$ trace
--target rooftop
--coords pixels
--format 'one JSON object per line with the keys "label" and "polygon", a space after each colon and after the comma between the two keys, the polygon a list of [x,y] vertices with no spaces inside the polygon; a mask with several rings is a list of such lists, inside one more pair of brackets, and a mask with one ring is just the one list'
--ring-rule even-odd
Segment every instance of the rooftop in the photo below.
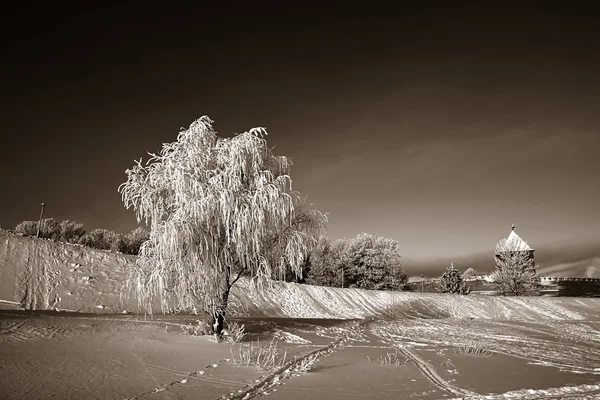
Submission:
{"label": "rooftop", "polygon": [[534,249],[529,246],[526,241],[523,240],[520,236],[516,234],[515,230],[515,226],[513,225],[511,231],[509,235],[506,239],[504,239],[507,245],[508,245],[512,248],[516,249],[519,251],[533,251]]}

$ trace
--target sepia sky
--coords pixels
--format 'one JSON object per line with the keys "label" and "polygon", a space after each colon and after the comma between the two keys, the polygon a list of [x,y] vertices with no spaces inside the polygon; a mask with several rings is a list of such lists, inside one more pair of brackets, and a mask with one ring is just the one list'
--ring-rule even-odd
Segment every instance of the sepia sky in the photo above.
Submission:
{"label": "sepia sky", "polygon": [[414,6],[393,10],[359,8],[259,9],[250,6],[186,8],[180,4],[168,9],[127,6],[80,9],[67,7],[17,11],[3,15],[1,76],[2,116],[0,226],[12,228],[22,220],[37,220],[41,201],[47,202],[46,216],[83,222],[88,231],[99,227],[124,232],[136,227],[134,212],[124,208],[117,188],[136,159],[161,149],[162,143],[175,141],[178,131],[203,115],[210,116],[219,135],[231,136],[257,126],[266,126],[275,154],[291,157],[294,187],[320,210],[329,214],[329,238],[352,237],[363,231],[397,240],[408,266],[425,265],[435,269],[444,260],[492,252],[497,241],[509,234],[512,223],[538,254],[582,245],[591,259],[600,254],[600,38],[596,9],[462,6]]}

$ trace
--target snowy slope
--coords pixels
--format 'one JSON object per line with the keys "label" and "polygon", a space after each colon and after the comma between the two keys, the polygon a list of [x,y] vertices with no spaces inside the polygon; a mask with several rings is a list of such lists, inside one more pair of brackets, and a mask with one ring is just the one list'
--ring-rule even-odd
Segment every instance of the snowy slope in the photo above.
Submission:
{"label": "snowy slope", "polygon": [[[600,315],[600,299],[584,298],[510,298],[479,296],[457,296],[433,293],[389,292],[321,287],[277,282],[261,291],[256,289],[249,281],[240,280],[232,290],[230,311],[232,315],[307,318],[366,318],[392,314],[401,318],[470,318],[531,320],[544,319],[587,319]],[[127,271],[135,262],[135,257],[45,240],[16,236],[6,232],[0,232],[0,301],[24,304],[33,309],[59,309],[86,312],[120,313],[124,311],[139,312],[135,301],[121,298],[120,293]],[[154,312],[160,312],[157,305]]]}

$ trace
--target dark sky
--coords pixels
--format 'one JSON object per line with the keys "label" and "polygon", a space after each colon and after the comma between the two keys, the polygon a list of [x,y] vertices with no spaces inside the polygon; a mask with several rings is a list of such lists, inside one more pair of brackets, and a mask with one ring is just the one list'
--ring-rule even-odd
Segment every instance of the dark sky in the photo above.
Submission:
{"label": "dark sky", "polygon": [[229,136],[257,126],[266,126],[274,153],[292,158],[294,187],[329,216],[329,238],[352,237],[363,231],[396,239],[409,265],[490,252],[515,223],[518,233],[540,253],[574,245],[600,248],[600,156],[600,36],[597,9],[558,6],[532,7],[435,6],[431,4],[394,9],[358,8],[260,8],[253,6],[181,6],[165,8],[130,6],[87,8],[67,7],[6,10],[2,18],[1,94],[3,103],[2,118],[0,225],[13,228],[19,221],[37,219],[41,201],[47,202],[46,216],[83,222],[88,230],[100,227],[125,232],[137,226],[133,210],[125,210],[117,189],[135,160],[175,140],[179,129],[208,114],[220,135]]}

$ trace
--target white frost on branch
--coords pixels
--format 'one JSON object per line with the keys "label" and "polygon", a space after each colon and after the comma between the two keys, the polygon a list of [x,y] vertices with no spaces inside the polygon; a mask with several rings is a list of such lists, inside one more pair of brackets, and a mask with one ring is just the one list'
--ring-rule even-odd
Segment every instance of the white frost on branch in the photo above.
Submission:
{"label": "white frost on branch", "polygon": [[326,215],[305,206],[303,199],[298,192],[292,190],[292,181],[289,175],[291,162],[287,157],[273,155],[264,138],[268,134],[264,128],[255,128],[231,138],[219,138],[213,129],[211,120],[204,115],[178,134],[177,142],[164,144],[160,154],[152,154],[145,166],[138,160],[133,168],[126,171],[127,181],[118,188],[126,208],[134,208],[138,222],[144,220],[151,228],[150,239],[141,246],[139,262],[127,282],[130,289],[134,289],[141,305],[151,310],[152,299],[159,298],[164,311],[168,308],[168,301],[175,300],[177,306],[184,308],[202,306],[206,309],[215,308],[215,299],[220,299],[230,281],[243,272],[253,277],[270,277],[289,268],[300,275],[302,260],[324,230]]}

